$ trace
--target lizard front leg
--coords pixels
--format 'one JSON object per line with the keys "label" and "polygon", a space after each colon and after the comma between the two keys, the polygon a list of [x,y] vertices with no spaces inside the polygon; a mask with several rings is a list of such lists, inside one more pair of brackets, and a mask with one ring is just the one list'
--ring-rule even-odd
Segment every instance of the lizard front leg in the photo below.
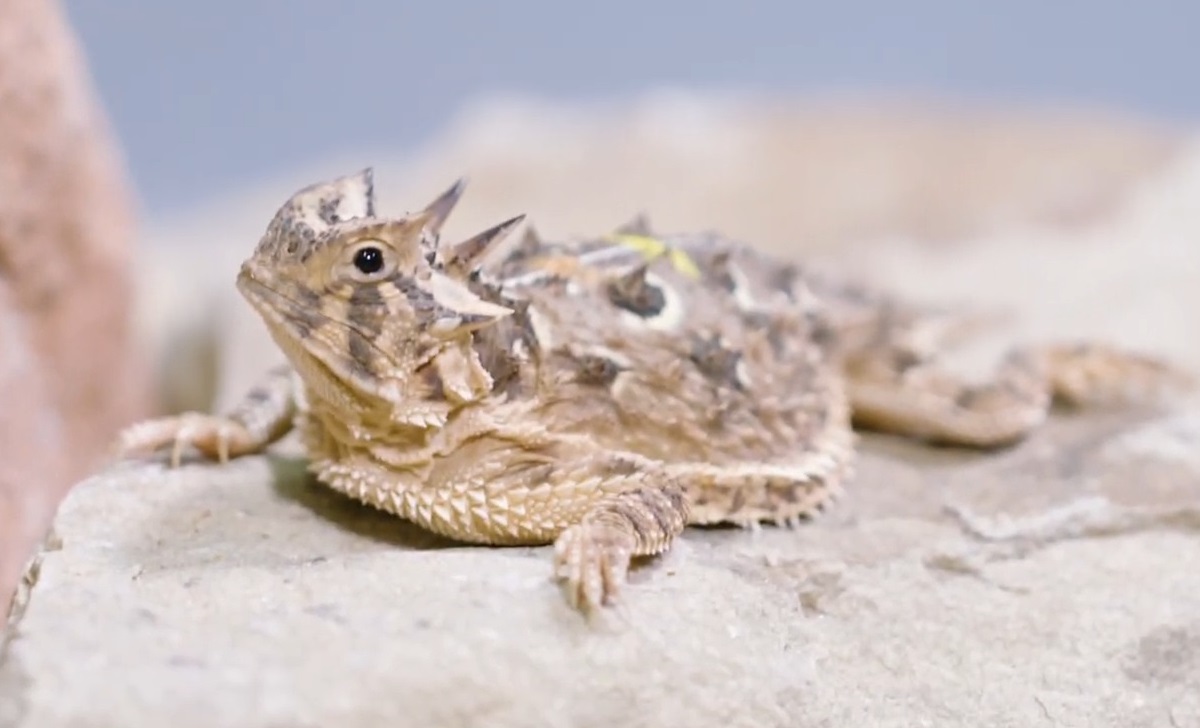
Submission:
{"label": "lizard front leg", "polygon": [[600,451],[588,438],[547,436],[543,433],[507,433],[476,438],[432,462],[428,471],[411,470],[411,461],[393,468],[369,461],[316,462],[317,477],[332,487],[375,504],[438,534],[460,541],[494,545],[554,545],[554,571],[573,607],[587,610],[616,600],[633,557],[657,555],[667,550],[689,521],[690,505],[681,479],[658,461],[632,453]]}
{"label": "lizard front leg", "polygon": [[565,529],[555,541],[555,574],[562,581],[569,604],[577,608],[589,609],[616,601],[633,557],[657,555],[665,552],[688,522],[688,504],[683,490],[677,482],[665,481],[628,490],[600,499],[589,508],[579,522]]}
{"label": "lizard front leg", "polygon": [[1122,403],[1149,399],[1166,390],[1192,387],[1192,377],[1159,360],[1119,348],[1093,343],[1022,347],[1011,350],[988,381],[971,384],[947,372],[936,361],[918,356],[903,346],[887,345],[856,353],[846,361],[845,370],[855,424],[945,444],[984,448],[1004,446],[1024,438],[1047,418],[1053,401],[1079,406]]}
{"label": "lizard front leg", "polygon": [[194,412],[144,421],[130,426],[119,435],[118,446],[119,456],[125,457],[157,451],[166,447],[171,447],[171,467],[178,467],[185,447],[192,446],[208,457],[223,463],[231,458],[259,452],[280,439],[291,429],[295,412],[292,372],[288,365],[280,365],[269,370],[229,413],[223,416]]}

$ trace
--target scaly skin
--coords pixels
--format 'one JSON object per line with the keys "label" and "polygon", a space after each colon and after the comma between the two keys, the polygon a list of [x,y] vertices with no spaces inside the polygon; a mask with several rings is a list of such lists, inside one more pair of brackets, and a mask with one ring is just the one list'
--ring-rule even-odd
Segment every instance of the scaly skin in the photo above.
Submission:
{"label": "scaly skin", "polygon": [[556,571],[572,604],[587,609],[615,600],[632,557],[662,553],[689,523],[796,523],[825,507],[853,474],[856,424],[951,444],[992,448],[1017,442],[1045,419],[1055,398],[1085,405],[1190,381],[1161,361],[1098,344],[1054,345],[1014,350],[990,382],[972,385],[941,370],[935,356],[966,319],[818,277],[712,233],[655,238],[641,221],[601,240],[547,244],[531,232],[506,251],[501,243],[522,218],[514,218],[457,245],[442,245],[439,231],[463,191],[458,183],[419,213],[394,219],[375,216],[371,170],[302,189],[281,208],[238,276],[237,287],[259,313],[291,364],[273,372],[225,417],[194,413],[134,425],[121,438],[125,455],[170,448],[175,465],[187,445],[218,461],[261,451],[297,426],[318,479],[339,491],[456,540],[485,544],[555,544]]}

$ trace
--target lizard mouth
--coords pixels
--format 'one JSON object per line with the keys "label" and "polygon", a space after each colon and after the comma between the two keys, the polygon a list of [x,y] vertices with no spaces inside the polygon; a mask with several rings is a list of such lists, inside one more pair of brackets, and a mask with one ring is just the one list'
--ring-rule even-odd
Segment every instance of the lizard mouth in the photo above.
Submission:
{"label": "lizard mouth", "polygon": [[382,359],[390,361],[391,357],[365,332],[350,322],[329,315],[322,310],[320,295],[306,288],[298,289],[302,295],[296,296],[289,295],[263,281],[249,264],[244,264],[237,277],[236,286],[243,296],[268,324],[271,330],[285,329],[296,342],[319,342],[326,338],[313,335],[321,328],[329,325],[355,331]]}
{"label": "lizard mouth", "polygon": [[304,287],[296,288],[295,293],[282,291],[266,282],[247,265],[243,265],[236,282],[239,291],[259,314],[276,337],[285,331],[287,337],[306,348],[324,348],[321,344],[330,342],[329,331],[322,335],[321,329],[341,328],[355,331],[383,356],[385,354],[366,334],[351,323],[329,315],[323,309],[321,295]]}
{"label": "lizard mouth", "polygon": [[303,338],[308,338],[314,329],[327,322],[337,324],[320,310],[319,296],[312,294],[308,297],[312,300],[303,301],[288,295],[267,284],[247,265],[243,265],[235,283],[239,291],[259,314],[269,323],[295,330]]}

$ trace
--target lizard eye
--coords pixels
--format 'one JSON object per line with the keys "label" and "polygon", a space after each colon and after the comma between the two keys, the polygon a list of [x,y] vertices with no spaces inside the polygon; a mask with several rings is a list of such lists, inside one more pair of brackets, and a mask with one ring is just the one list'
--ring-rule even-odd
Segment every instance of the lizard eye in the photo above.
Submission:
{"label": "lizard eye", "polygon": [[382,269],[384,263],[382,251],[377,247],[369,246],[359,249],[355,254],[353,260],[353,264],[358,271],[365,275],[372,275]]}
{"label": "lizard eye", "polygon": [[340,264],[342,275],[356,281],[366,283],[378,281],[392,274],[396,270],[397,262],[395,250],[378,240],[366,240],[346,251]]}

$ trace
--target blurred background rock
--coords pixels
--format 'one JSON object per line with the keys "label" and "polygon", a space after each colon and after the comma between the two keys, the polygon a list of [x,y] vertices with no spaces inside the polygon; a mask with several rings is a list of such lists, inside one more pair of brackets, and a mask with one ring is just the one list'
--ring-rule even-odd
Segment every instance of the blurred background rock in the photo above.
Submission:
{"label": "blurred background rock", "polygon": [[68,484],[101,462],[116,426],[142,412],[222,407],[276,354],[232,287],[232,275],[278,204],[295,189],[323,177],[374,164],[383,209],[399,212],[420,206],[460,174],[472,184],[450,233],[465,233],[521,211],[546,235],[595,234],[645,210],[658,228],[717,227],[789,256],[872,244],[871,260],[885,261],[889,244],[945,247],[970,240],[1042,241],[1004,236],[1004,230],[1093,229],[1182,155],[1200,108],[1200,97],[1188,92],[1200,53],[1191,36],[1200,8],[1172,2],[1048,4],[1023,0],[992,6],[945,1],[828,3],[762,2],[749,6],[619,0],[600,4],[319,2],[193,3],[0,0],[0,314],[4,403],[0,413],[0,591],[10,582]]}

